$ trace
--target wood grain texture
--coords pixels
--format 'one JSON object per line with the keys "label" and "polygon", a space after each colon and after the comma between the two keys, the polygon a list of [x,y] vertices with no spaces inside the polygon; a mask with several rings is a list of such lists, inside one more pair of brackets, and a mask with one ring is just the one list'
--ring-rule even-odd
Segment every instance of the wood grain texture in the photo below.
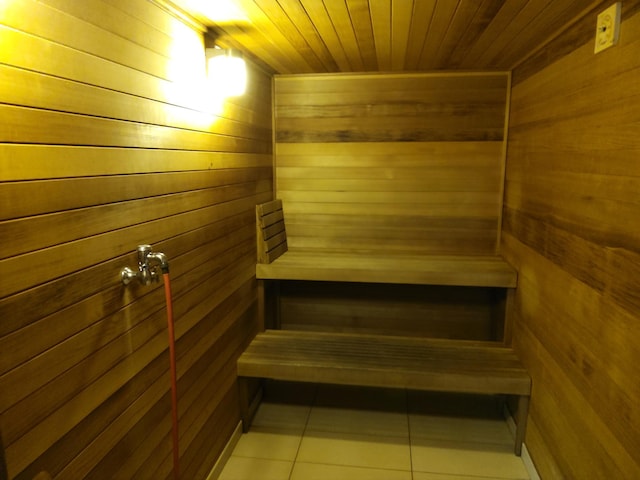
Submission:
{"label": "wood grain texture", "polygon": [[256,275],[258,279],[325,281],[333,281],[422,285],[445,285],[514,288],[517,283],[517,272],[499,256],[395,255],[361,254],[345,251],[328,250],[324,253],[319,250],[291,249],[268,264],[260,263],[256,265]]}
{"label": "wood grain texture", "polygon": [[235,360],[257,328],[257,288],[255,280],[255,205],[272,199],[271,78],[252,65],[247,95],[228,101],[217,114],[196,82],[204,77],[203,35],[148,1],[112,1],[28,0],[8,3],[0,8],[0,115],[3,124],[0,145],[0,425],[9,478],[30,480],[43,470],[56,478],[169,478],[171,473],[171,431],[166,320],[161,286],[121,285],[119,269],[136,264],[135,246],[148,242],[170,259],[177,346],[181,460],[185,478],[205,478],[239,421]]}
{"label": "wood grain texture", "polygon": [[501,201],[506,95],[509,77],[505,74],[432,74],[289,76],[277,77],[275,82],[276,148],[276,196],[283,200],[290,246],[311,249],[341,248],[347,250],[431,254],[496,254]]}
{"label": "wood grain texture", "polygon": [[257,247],[257,263],[270,263],[288,250],[284,216],[282,209],[282,201],[278,199],[267,203],[256,206],[256,225]]}
{"label": "wood grain texture", "polygon": [[362,333],[423,337],[486,340],[493,340],[500,337],[495,332],[497,320],[493,308],[495,300],[494,289],[476,287],[472,288],[456,287],[398,285],[386,284],[358,284],[327,282],[289,282],[280,282],[280,311],[281,329]]}
{"label": "wood grain texture", "polygon": [[311,382],[384,387],[394,387],[424,390],[476,393],[499,393],[521,395],[529,395],[531,388],[531,380],[513,351],[495,343],[437,339],[348,334],[268,330],[258,334],[238,360],[238,374],[242,376]]}
{"label": "wood grain texture", "polygon": [[623,2],[622,38],[618,46],[594,56],[592,34],[586,35],[586,25],[594,25],[596,9],[575,20],[573,26],[515,70],[509,133],[502,254],[519,270],[519,285],[508,315],[514,320],[513,341],[533,379],[530,434],[525,442],[542,474],[551,478],[634,478],[640,476],[640,430],[638,368],[640,356],[638,326],[639,296],[640,234],[638,190],[640,141],[637,134],[638,112],[640,21],[636,1]]}
{"label": "wood grain texture", "polygon": [[[531,388],[531,379],[512,349],[496,343],[392,336],[266,330],[257,334],[238,360],[238,374],[243,385],[247,385],[246,377],[252,377],[291,381],[419,390],[506,395],[512,395],[518,398],[519,419],[515,437],[515,454],[520,456],[525,432]],[[243,413],[243,428],[248,431],[251,418],[244,398]]]}
{"label": "wood grain texture", "polygon": [[535,51],[541,42],[554,36],[581,11],[597,5],[608,7],[607,1],[561,0],[508,0],[343,0],[339,1],[287,0],[235,0],[245,17],[231,22],[221,22],[196,2],[185,0],[173,1],[191,12],[203,23],[215,26],[219,42],[224,46],[237,48],[256,58],[268,71],[284,74],[453,70],[508,70]]}

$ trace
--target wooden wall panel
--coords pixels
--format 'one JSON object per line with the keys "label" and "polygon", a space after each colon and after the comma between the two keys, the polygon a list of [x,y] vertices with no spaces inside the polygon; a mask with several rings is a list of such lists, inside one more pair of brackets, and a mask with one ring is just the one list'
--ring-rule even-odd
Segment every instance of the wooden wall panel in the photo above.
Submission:
{"label": "wooden wall panel", "polygon": [[[275,79],[276,194],[283,201],[289,248],[379,252],[383,254],[495,254],[498,244],[504,164],[504,130],[509,75],[504,73],[452,74],[420,74],[281,76]],[[496,337],[495,297],[486,290],[418,288],[405,293],[382,291],[376,286],[340,288],[329,285],[286,284],[281,290],[281,320],[284,328],[315,329],[458,338],[488,339]]]}
{"label": "wooden wall panel", "polygon": [[42,470],[58,478],[170,478],[171,468],[171,428],[165,300],[161,284],[123,286],[118,278],[121,267],[136,265],[136,245],[148,243],[168,256],[171,267],[178,363],[181,455],[185,478],[205,478],[239,420],[235,382],[235,359],[256,329],[255,239],[254,206],[273,197],[271,78],[252,66],[247,94],[216,107],[203,89],[204,55],[202,33],[148,1],[29,0],[3,3],[0,12],[0,310],[0,429],[10,478],[30,479]]}
{"label": "wooden wall panel", "polygon": [[276,195],[283,200],[290,247],[424,253],[489,254],[497,252],[502,189],[505,110],[509,78],[506,73],[487,74],[430,74],[283,76],[275,80]]}
{"label": "wooden wall panel", "polygon": [[493,307],[498,300],[493,289],[485,288],[360,284],[322,284],[320,288],[316,282],[280,282],[280,307],[281,325],[282,329],[352,332],[358,332],[387,335],[419,336],[435,338],[454,338],[484,340],[496,338],[496,327],[498,323]]}
{"label": "wooden wall panel", "polygon": [[640,18],[638,1],[623,2],[620,45],[594,56],[592,32],[596,14],[610,2],[602,2],[514,71],[509,133],[502,252],[519,270],[519,284],[510,315],[514,323],[514,343],[533,378],[533,393],[526,444],[543,478],[638,478],[640,474],[640,388],[637,380],[640,374],[640,219],[640,175],[638,126],[640,106]]}

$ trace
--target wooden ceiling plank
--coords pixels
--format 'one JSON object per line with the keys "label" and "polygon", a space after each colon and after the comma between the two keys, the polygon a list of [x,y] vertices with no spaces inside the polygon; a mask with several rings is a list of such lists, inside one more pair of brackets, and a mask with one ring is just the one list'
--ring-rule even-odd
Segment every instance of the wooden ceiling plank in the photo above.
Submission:
{"label": "wooden ceiling plank", "polygon": [[273,55],[274,50],[264,46],[269,44],[259,32],[246,32],[238,33],[237,31],[230,35],[222,35],[215,43],[222,48],[230,48],[242,51],[248,59],[270,74],[275,73],[290,73],[290,67],[288,63],[281,60]]}
{"label": "wooden ceiling plank", "polygon": [[369,7],[369,0],[347,0],[347,5],[353,27],[364,64],[365,71],[377,71],[378,69],[371,17]]}
{"label": "wooden ceiling plank", "polygon": [[345,0],[323,0],[325,7],[334,26],[334,29],[339,37],[340,41],[344,48],[351,67],[352,71],[364,71],[364,64],[361,56],[356,37],[350,18],[348,9]]}
{"label": "wooden ceiling plank", "polygon": [[[313,67],[280,30],[271,21],[267,15],[259,6],[255,0],[235,0],[240,8],[250,20],[250,25],[246,28],[253,33],[259,33],[263,38],[265,47],[271,51],[273,56],[280,59],[280,65],[288,65],[287,69],[283,70],[272,65],[274,69],[279,73],[310,73],[314,71]],[[233,31],[226,31],[229,35],[234,36]]]}
{"label": "wooden ceiling plank", "polygon": [[391,36],[392,32],[392,25],[391,0],[378,0],[370,3],[370,9],[378,67],[380,71],[390,71],[392,62],[392,40]]}
{"label": "wooden ceiling plank", "polygon": [[421,70],[431,70],[437,68],[436,63],[436,58],[437,52],[450,25],[461,0],[454,1],[452,0],[438,0],[431,24],[422,53],[419,68]]}
{"label": "wooden ceiling plank", "polygon": [[300,0],[278,0],[278,2],[300,34],[313,51],[317,58],[323,63],[326,72],[336,72],[338,68],[337,64],[320,35],[315,24],[302,4]]}
{"label": "wooden ceiling plank", "polygon": [[293,21],[277,0],[253,0],[256,4],[264,13],[269,20],[272,30],[278,30],[302,57],[307,64],[309,64],[314,72],[325,72],[326,70],[322,62],[313,49],[298,29],[297,25]]}
{"label": "wooden ceiling plank", "polygon": [[461,68],[470,68],[479,66],[477,61],[483,52],[490,48],[490,47],[497,37],[506,27],[510,22],[525,6],[530,0],[510,0],[503,3],[501,7],[476,41],[464,54],[460,62]]}
{"label": "wooden ceiling plank", "polygon": [[347,72],[352,70],[343,46],[326,9],[323,3],[313,0],[300,0],[302,5],[334,60],[337,66],[337,71]]}
{"label": "wooden ceiling plank", "polygon": [[[239,46],[265,70],[285,74],[340,72],[374,72],[448,70],[510,70],[584,11],[602,4],[604,0],[483,0],[232,0],[245,14],[249,21],[223,24],[200,16],[202,22],[224,32],[221,42]],[[147,29],[159,41],[151,43],[153,51],[164,52],[162,38],[165,27],[152,22]],[[138,13],[124,9],[125,0],[102,0],[105,4],[114,5],[137,19],[142,19]],[[72,5],[73,0],[40,0],[50,6]],[[188,0],[151,0],[186,6]],[[88,20],[96,18],[96,12],[82,11]],[[134,20],[126,17],[122,24],[131,24]],[[140,41],[147,45],[149,41],[142,36]]]}
{"label": "wooden ceiling plank", "polygon": [[480,53],[477,60],[478,65],[488,66],[499,62],[499,57],[506,48],[510,47],[515,38],[522,35],[530,21],[544,10],[551,1],[558,1],[556,0],[542,0],[534,2],[529,2],[513,17],[504,24],[502,29],[494,38],[493,42],[489,45],[487,49]]}
{"label": "wooden ceiling plank", "polygon": [[413,71],[418,70],[422,52],[432,20],[436,5],[437,0],[420,0],[414,3],[414,9],[413,16],[410,28],[409,39],[405,63],[405,68],[409,71]]}
{"label": "wooden ceiling plank", "polygon": [[512,67],[533,48],[546,41],[571,20],[577,17],[587,6],[583,0],[555,0],[547,5],[546,9],[533,19],[528,25],[525,31],[510,43],[509,48],[504,50],[500,56],[501,61],[498,65]]}
{"label": "wooden ceiling plank", "polygon": [[411,0],[394,0],[392,4],[392,70],[397,71],[402,71],[405,67],[407,49],[415,2]]}
{"label": "wooden ceiling plank", "polygon": [[459,37],[448,54],[446,64],[448,69],[455,69],[460,67],[461,60],[464,56],[477,41],[504,4],[505,3],[493,0],[484,0],[479,7],[465,30],[461,33]]}
{"label": "wooden ceiling plank", "polygon": [[470,25],[481,4],[476,0],[461,0],[456,11],[456,12],[435,56],[435,66],[439,69],[447,68],[453,51],[460,42],[462,38],[468,30]]}

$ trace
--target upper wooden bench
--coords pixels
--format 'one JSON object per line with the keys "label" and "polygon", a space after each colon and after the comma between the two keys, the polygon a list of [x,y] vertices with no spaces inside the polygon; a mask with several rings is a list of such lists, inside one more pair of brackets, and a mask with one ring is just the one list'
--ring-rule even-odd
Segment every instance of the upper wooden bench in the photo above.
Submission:
{"label": "upper wooden bench", "polygon": [[284,218],[281,199],[257,206],[258,262],[256,266],[256,275],[257,279],[328,281],[374,283],[495,287],[514,288],[517,283],[517,272],[499,256],[410,255],[393,254],[386,256],[376,254],[296,249],[288,249]]}

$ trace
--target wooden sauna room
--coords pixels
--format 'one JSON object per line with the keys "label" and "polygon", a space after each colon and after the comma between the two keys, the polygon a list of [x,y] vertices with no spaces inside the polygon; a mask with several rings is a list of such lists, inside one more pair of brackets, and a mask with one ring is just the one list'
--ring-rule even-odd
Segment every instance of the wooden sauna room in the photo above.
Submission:
{"label": "wooden sauna room", "polygon": [[[496,400],[516,434],[505,446],[505,458],[530,465],[526,479],[639,479],[640,467],[640,0],[0,0],[0,480],[153,479],[216,480],[272,388],[304,389],[319,384],[368,387],[371,398],[420,389],[427,399],[482,394]],[[246,87],[242,93],[225,90],[241,84],[206,63],[223,52],[238,52],[246,64]],[[416,468],[395,479],[504,478],[496,474],[448,475]],[[366,357],[356,366],[346,365],[361,350]],[[263,469],[250,478],[268,480]],[[286,474],[287,480],[312,477]]]}

